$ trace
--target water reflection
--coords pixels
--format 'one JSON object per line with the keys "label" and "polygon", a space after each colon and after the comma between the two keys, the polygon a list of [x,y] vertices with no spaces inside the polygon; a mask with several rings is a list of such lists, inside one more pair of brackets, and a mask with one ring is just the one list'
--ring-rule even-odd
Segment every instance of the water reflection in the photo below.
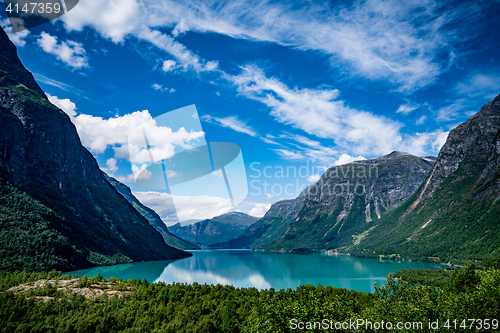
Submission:
{"label": "water reflection", "polygon": [[254,287],[260,289],[274,288],[278,289],[295,288],[300,285],[309,284],[315,285],[319,284],[370,292],[374,291],[373,283],[384,284],[387,275],[401,269],[412,268],[432,268],[443,267],[440,265],[401,261],[366,259],[343,255],[299,254],[264,253],[247,250],[200,250],[192,252],[192,257],[175,261],[142,262],[131,264],[101,267],[73,272],[82,275],[94,276],[98,273],[107,278],[114,276],[126,279],[133,278],[145,279],[150,282],[161,282],[171,283],[175,282],[186,283],[230,284],[236,287]]}

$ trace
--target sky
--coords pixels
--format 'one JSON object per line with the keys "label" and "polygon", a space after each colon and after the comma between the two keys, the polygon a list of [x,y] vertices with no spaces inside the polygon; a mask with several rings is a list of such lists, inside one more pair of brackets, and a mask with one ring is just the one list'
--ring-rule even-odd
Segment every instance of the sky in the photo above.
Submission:
{"label": "sky", "polygon": [[[500,93],[500,47],[496,22],[500,14],[500,1],[379,1],[244,1],[80,0],[77,6],[57,20],[14,34],[1,4],[0,9],[2,26],[18,49],[20,59],[46,93],[51,102],[65,111],[77,128],[82,143],[96,158],[102,170],[128,185],[139,200],[156,211],[168,225],[184,220],[209,218],[235,209],[260,217],[278,200],[293,198],[320,177],[328,167],[381,156],[397,150],[420,156],[436,156],[446,140],[448,132],[480,110],[481,106]],[[141,177],[149,176],[155,162],[176,156],[188,156],[190,152],[199,157],[189,162],[197,168],[162,167],[169,181],[159,180],[162,186],[139,186]],[[234,143],[240,148],[222,168],[216,167],[217,151],[210,142]],[[185,177],[182,184],[165,186],[177,177]],[[144,136],[155,142],[149,149]],[[204,164],[210,170],[201,173]]]}

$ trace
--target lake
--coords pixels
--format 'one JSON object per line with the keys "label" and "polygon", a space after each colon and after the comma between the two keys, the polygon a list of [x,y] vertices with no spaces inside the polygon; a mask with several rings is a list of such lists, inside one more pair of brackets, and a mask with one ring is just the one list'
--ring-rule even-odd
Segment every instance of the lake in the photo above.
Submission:
{"label": "lake", "polygon": [[69,272],[81,276],[86,274],[90,277],[100,274],[105,278],[145,279],[149,282],[160,282],[171,283],[175,282],[186,283],[228,284],[237,287],[255,287],[259,289],[273,288],[278,289],[295,288],[300,285],[309,284],[317,285],[321,284],[367,292],[374,292],[374,282],[380,285],[386,282],[387,275],[401,269],[438,268],[447,267],[442,265],[416,262],[359,258],[347,255],[303,254],[256,252],[249,250],[199,250],[190,252],[194,255],[189,258],[173,261],[154,261],[99,267]]}

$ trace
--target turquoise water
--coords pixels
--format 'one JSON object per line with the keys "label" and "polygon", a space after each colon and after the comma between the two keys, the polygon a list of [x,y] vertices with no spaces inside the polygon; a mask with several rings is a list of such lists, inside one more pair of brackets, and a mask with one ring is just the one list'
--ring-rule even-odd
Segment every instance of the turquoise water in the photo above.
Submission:
{"label": "turquoise water", "polygon": [[150,282],[160,282],[171,283],[175,282],[186,283],[228,284],[238,287],[255,287],[259,289],[273,288],[278,289],[294,288],[306,284],[318,284],[335,286],[339,288],[346,288],[366,292],[374,292],[374,282],[380,285],[386,282],[387,275],[401,269],[436,268],[442,268],[442,265],[403,261],[368,259],[345,255],[301,254],[262,253],[249,250],[201,250],[192,252],[193,257],[174,261],[154,261],[93,268],[70,272],[82,276],[86,274],[90,277],[99,273],[106,278],[113,277],[127,279],[145,279]]}

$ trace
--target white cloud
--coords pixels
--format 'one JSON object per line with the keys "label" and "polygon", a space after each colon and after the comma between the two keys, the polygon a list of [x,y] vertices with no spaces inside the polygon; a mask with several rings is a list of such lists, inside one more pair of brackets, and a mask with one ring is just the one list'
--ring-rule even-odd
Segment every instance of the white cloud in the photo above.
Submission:
{"label": "white cloud", "polygon": [[254,208],[251,209],[248,213],[249,215],[257,217],[263,217],[268,210],[270,209],[271,205],[270,203],[266,204],[260,203],[256,204],[255,204]]}
{"label": "white cloud", "polygon": [[366,158],[362,156],[360,156],[354,157],[344,153],[339,157],[335,163],[336,166],[347,164],[355,161],[366,160]]}
{"label": "white cloud", "polygon": [[417,133],[411,137],[406,140],[405,145],[401,150],[408,152],[412,154],[421,156],[431,154],[437,154],[446,141],[449,131],[445,132],[440,129],[430,132],[421,133]]}
{"label": "white cloud", "polygon": [[383,154],[391,151],[400,144],[402,138],[399,132],[402,125],[387,118],[351,108],[345,105],[343,101],[338,99],[339,91],[335,89],[328,89],[290,88],[277,79],[266,77],[261,69],[251,65],[242,68],[242,74],[235,76],[226,76],[226,78],[235,84],[240,94],[263,103],[270,108],[270,115],[280,122],[302,130],[309,134],[314,135],[320,138],[333,139],[336,145],[344,148],[348,148],[357,154]]}
{"label": "white cloud", "polygon": [[312,182],[310,183],[314,183],[318,181],[321,177],[319,174],[314,174],[316,175],[310,175],[307,179],[307,181]]}
{"label": "white cloud", "polygon": [[219,125],[228,128],[232,129],[238,132],[247,134],[254,137],[258,135],[256,131],[251,127],[244,122],[240,120],[237,116],[230,116],[222,118],[214,117],[209,115],[205,115],[200,117],[205,121]]}
{"label": "white cloud", "polygon": [[464,107],[465,107],[466,101],[465,99],[460,99],[449,105],[440,108],[436,111],[437,115],[436,120],[438,122],[445,122],[457,119],[460,115],[460,111],[463,111]]}
{"label": "white cloud", "polygon": [[128,143],[128,134],[140,124],[141,124],[153,119],[148,111],[137,111],[123,116],[106,119],[86,114],[81,114],[71,120],[76,125],[82,144],[96,154],[103,153],[108,147],[116,145],[124,145]]}
{"label": "white cloud", "polygon": [[187,24],[186,20],[182,19],[181,19],[179,23],[177,23],[172,33],[173,36],[176,37],[183,34],[184,33],[189,30],[188,24]]}
{"label": "white cloud", "polygon": [[50,54],[55,55],[57,59],[61,61],[68,66],[74,69],[78,69],[85,68],[89,67],[88,62],[87,56],[86,52],[81,43],[69,40],[58,43],[57,37],[51,35],[43,31],[40,36],[41,36],[37,41],[38,45],[46,52]]}
{"label": "white cloud", "polygon": [[141,39],[149,42],[158,48],[167,52],[175,57],[184,71],[192,70],[198,73],[214,71],[218,69],[218,61],[206,61],[188,49],[180,43],[174,40],[171,36],[164,34],[157,30],[154,30],[144,27],[137,32],[137,37]]}
{"label": "white cloud", "polygon": [[268,193],[267,194],[266,192],[265,197],[267,200],[271,200],[274,196],[272,194]]}
{"label": "white cloud", "polygon": [[92,0],[80,0],[77,8],[67,13],[61,17],[68,31],[76,30],[81,31],[86,26],[91,26],[104,37],[110,39],[116,43],[123,42],[125,37],[136,30],[143,19],[143,10],[147,10],[146,3],[140,3],[135,0],[110,0],[106,1]]}
{"label": "white cloud", "polygon": [[173,88],[171,88],[169,92],[170,93],[174,93],[176,90]]}
{"label": "white cloud", "polygon": [[415,123],[418,125],[420,125],[424,123],[426,121],[427,117],[428,116],[423,115],[418,119],[417,119]]}
{"label": "white cloud", "polygon": [[[290,4],[264,0],[249,2],[239,1],[191,0],[181,1],[169,0],[141,2],[134,0],[111,0],[103,3],[97,0],[81,0],[77,10],[73,10],[62,17],[67,29],[80,31],[86,26],[92,27],[106,38],[118,43],[131,36],[147,41],[171,54],[184,69],[192,69],[198,72],[216,70],[218,66],[216,61],[206,61],[173,39],[188,31],[203,33],[216,33],[247,40],[271,42],[298,49],[319,51],[330,57],[330,65],[349,76],[356,75],[371,79],[388,81],[404,90],[412,90],[432,83],[449,64],[451,59],[460,55],[452,43],[463,42],[474,30],[476,21],[481,18],[480,6],[470,3],[454,5],[453,10],[443,9],[444,5],[430,0],[414,1],[380,0],[356,1],[350,5],[322,3],[298,3]],[[173,28],[171,37],[150,28]],[[449,57],[436,56],[445,54]]]}
{"label": "white cloud", "polygon": [[132,165],[132,169],[134,180],[136,179],[143,180],[147,180],[151,178],[152,174],[152,172],[148,170],[145,170],[147,171],[143,173],[143,171],[147,168],[148,164],[144,163],[142,165],[138,167],[137,165],[133,164]]}
{"label": "white cloud", "polygon": [[163,62],[162,68],[164,72],[168,72],[173,70],[175,68],[176,62],[172,60],[167,60]]}
{"label": "white cloud", "polygon": [[138,111],[128,114],[107,119],[86,114],[82,114],[75,116],[76,105],[68,99],[60,99],[55,96],[48,95],[51,102],[62,109],[69,114],[72,121],[75,125],[83,145],[94,153],[98,154],[103,153],[108,147],[113,147],[115,154],[114,158],[130,160],[131,162],[141,164],[146,162],[150,162],[150,155],[146,147],[142,146],[144,138],[128,137],[141,123],[144,130],[147,134],[150,142],[153,146],[151,152],[158,160],[173,155],[175,146],[180,146],[187,149],[192,148],[191,141],[204,137],[204,132],[187,132],[183,126],[174,132],[171,128],[157,125],[148,110]]}
{"label": "white cloud", "polygon": [[108,160],[107,158],[106,165],[107,166],[106,168],[102,168],[104,171],[112,175],[114,175],[112,174],[118,170],[117,164],[117,160],[114,158],[109,158]]}
{"label": "white cloud", "polygon": [[53,96],[49,94],[46,94],[50,102],[62,110],[71,117],[77,116],[76,115],[76,104],[70,101],[72,100],[69,99],[60,99],[56,96]]}
{"label": "white cloud", "polygon": [[[177,210],[177,216],[180,222],[191,219],[208,219],[229,212],[233,207],[230,198],[225,198],[206,196],[177,196],[164,193],[149,191],[151,192],[133,192],[134,195],[144,204],[157,212],[164,221],[168,221],[173,214],[173,211]],[[172,198],[175,205],[174,209],[170,203]]]}
{"label": "white cloud", "polygon": [[436,134],[434,141],[432,143],[432,147],[434,150],[435,151],[439,151],[446,142],[449,132],[450,131],[444,132],[438,131]]}
{"label": "white cloud", "polygon": [[13,31],[8,18],[7,18],[3,20],[0,20],[0,24],[13,44],[14,44],[18,47],[24,47],[26,43],[25,39],[29,34],[30,33],[28,29],[15,33]]}
{"label": "white cloud", "polygon": [[213,178],[223,178],[223,174],[221,169],[217,170],[216,170],[213,172],[211,174]]}
{"label": "white cloud", "polygon": [[159,84],[155,83],[153,83],[151,87],[155,90],[163,90],[163,86]]}

